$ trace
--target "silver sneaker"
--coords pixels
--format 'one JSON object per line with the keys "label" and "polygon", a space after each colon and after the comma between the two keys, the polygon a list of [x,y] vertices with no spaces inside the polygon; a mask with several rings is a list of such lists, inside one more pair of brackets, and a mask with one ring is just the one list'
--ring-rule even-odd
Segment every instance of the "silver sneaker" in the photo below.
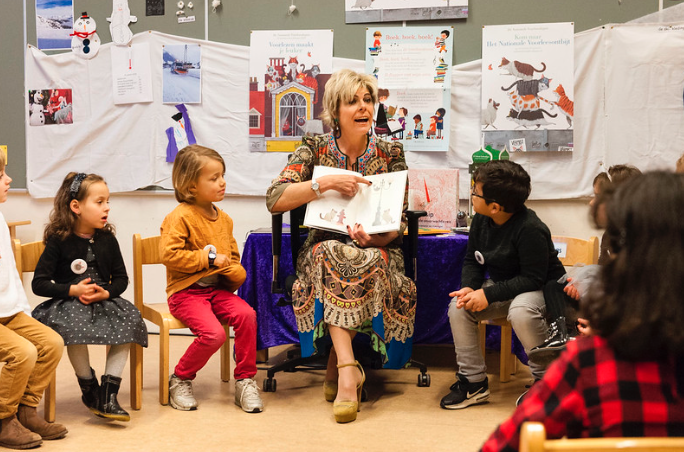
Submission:
{"label": "silver sneaker", "polygon": [[245,378],[247,379],[237,380],[235,384],[235,403],[243,409],[243,411],[250,413],[257,413],[263,411],[263,403],[260,397],[257,384],[252,378]]}
{"label": "silver sneaker", "polygon": [[174,374],[169,378],[169,401],[171,406],[176,409],[187,411],[197,409],[197,402],[193,395],[192,382],[191,380],[182,380]]}

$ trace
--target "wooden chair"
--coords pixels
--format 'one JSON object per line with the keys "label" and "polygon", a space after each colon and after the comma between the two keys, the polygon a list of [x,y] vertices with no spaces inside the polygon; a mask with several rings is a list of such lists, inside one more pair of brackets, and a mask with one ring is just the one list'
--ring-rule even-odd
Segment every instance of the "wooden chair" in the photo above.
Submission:
{"label": "wooden chair", "polygon": [[[599,241],[597,237],[593,236],[586,240],[577,238],[561,236],[552,236],[552,240],[556,248],[559,252],[559,258],[563,265],[567,267],[571,267],[577,264],[582,264],[589,265],[598,263],[599,249]],[[517,357],[511,353],[512,335],[512,326],[506,317],[480,321],[478,327],[481,351],[484,357],[485,349],[486,325],[495,325],[501,327],[500,369],[500,382],[506,382],[510,381],[510,376],[516,373],[517,369]]]}
{"label": "wooden chair", "polygon": [[684,450],[684,438],[645,437],[641,438],[630,437],[610,438],[592,438],[547,440],[544,425],[538,422],[525,422],[522,426],[520,440],[520,452],[552,452],[556,451],[571,452],[598,452],[616,450],[634,452],[671,452]]}
{"label": "wooden chair", "polygon": [[[160,291],[159,302],[152,304],[145,302],[143,298],[143,265],[161,265],[160,242],[160,235],[143,239],[140,234],[133,234],[133,269],[134,301],[143,318],[156,324],[159,328],[159,400],[161,405],[167,405],[169,401],[169,342],[170,330],[188,328],[170,313],[164,290]],[[135,409],[140,409],[142,400],[143,370],[142,349],[140,345],[134,344],[131,350],[131,406]],[[231,354],[229,330],[229,325],[225,325],[226,335],[226,340],[221,349],[221,379],[229,382],[231,373],[230,364]]]}

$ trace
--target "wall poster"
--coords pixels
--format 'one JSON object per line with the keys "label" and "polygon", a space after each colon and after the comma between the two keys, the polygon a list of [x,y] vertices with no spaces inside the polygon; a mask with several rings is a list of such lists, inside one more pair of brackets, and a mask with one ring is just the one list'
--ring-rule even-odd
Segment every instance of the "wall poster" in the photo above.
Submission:
{"label": "wall poster", "polygon": [[375,76],[378,80],[379,91],[375,114],[374,133],[384,139],[402,141],[405,151],[447,151],[449,143],[450,102],[451,98],[451,66],[453,47],[453,27],[379,27],[366,29],[366,72]]}
{"label": "wall poster", "polygon": [[282,31],[252,31],[250,42],[249,81],[249,146],[251,151],[292,152],[301,142],[301,137],[308,134],[320,134],[326,131],[319,117],[323,110],[322,100],[325,84],[332,73],[333,30],[284,30]]}
{"label": "wall poster", "polygon": [[345,0],[345,17],[346,23],[358,23],[425,20],[459,19],[468,17],[468,0]]}
{"label": "wall poster", "polygon": [[482,74],[482,128],[484,139],[482,146],[489,145],[498,150],[506,148],[512,152],[539,151],[573,151],[574,81],[574,23],[550,23],[488,26],[483,27]]}

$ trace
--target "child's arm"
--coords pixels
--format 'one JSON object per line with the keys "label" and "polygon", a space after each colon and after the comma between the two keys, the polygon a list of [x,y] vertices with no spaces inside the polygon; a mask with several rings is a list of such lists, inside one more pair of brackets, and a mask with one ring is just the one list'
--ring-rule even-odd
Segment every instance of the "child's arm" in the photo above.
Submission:
{"label": "child's arm", "polygon": [[208,250],[200,249],[189,250],[185,248],[189,235],[189,229],[182,217],[173,215],[173,213],[166,217],[161,226],[161,238],[160,242],[162,263],[169,269],[182,273],[193,274],[206,269],[209,267],[208,258]]}
{"label": "child's arm", "polygon": [[[229,221],[229,232],[227,235],[230,249],[229,254],[225,255],[225,264],[221,272],[224,278],[224,283],[226,290],[232,292],[238,289],[244,282],[246,278],[246,272],[240,261],[240,256],[237,242],[232,234],[233,228],[232,218],[228,217]],[[217,261],[221,255],[220,254],[217,257]],[[218,267],[219,265],[215,260],[215,263]]]}
{"label": "child's arm", "polygon": [[57,297],[66,298],[70,296],[71,283],[57,283],[55,280],[56,271],[61,255],[61,248],[57,239],[50,239],[47,243],[45,248],[37,264],[32,282],[32,290],[37,296],[53,298]]}

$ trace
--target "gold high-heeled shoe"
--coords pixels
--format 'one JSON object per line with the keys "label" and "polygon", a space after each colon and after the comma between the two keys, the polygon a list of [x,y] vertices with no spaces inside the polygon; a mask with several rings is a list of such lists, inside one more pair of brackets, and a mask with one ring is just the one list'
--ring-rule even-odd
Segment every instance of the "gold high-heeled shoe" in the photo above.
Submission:
{"label": "gold high-heeled shoe", "polygon": [[325,400],[329,402],[334,402],[335,398],[336,398],[338,389],[338,385],[336,381],[331,381],[325,380],[323,385],[323,389]]}
{"label": "gold high-heeled shoe", "polygon": [[365,374],[363,368],[357,360],[352,363],[340,364],[336,365],[338,369],[343,367],[356,366],[361,371],[362,377],[361,381],[357,384],[357,401],[335,401],[333,407],[333,412],[337,423],[347,423],[356,420],[358,411],[360,411],[360,402],[362,394],[362,389],[365,382]]}

